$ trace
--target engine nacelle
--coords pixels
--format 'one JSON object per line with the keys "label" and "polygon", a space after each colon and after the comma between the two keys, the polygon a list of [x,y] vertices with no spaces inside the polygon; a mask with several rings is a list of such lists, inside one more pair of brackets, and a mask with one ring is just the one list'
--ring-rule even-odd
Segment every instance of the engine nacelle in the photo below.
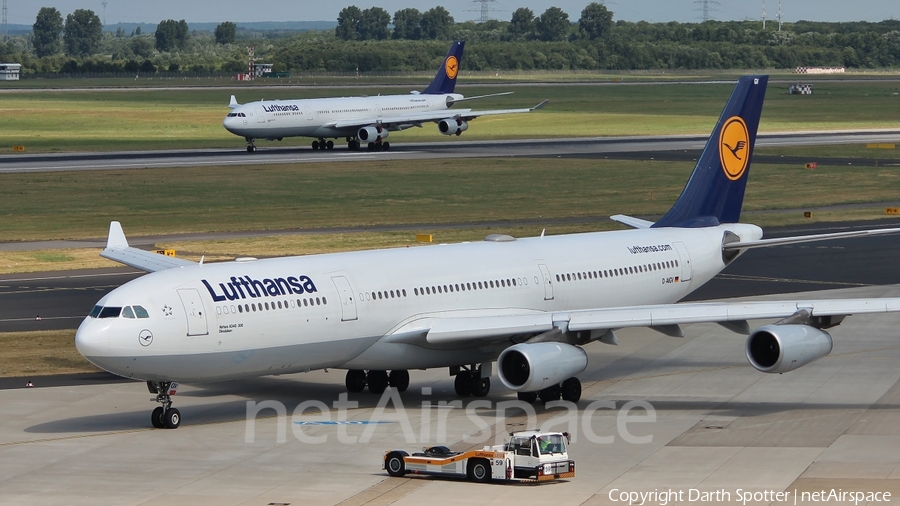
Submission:
{"label": "engine nacelle", "polygon": [[520,344],[509,347],[501,353],[498,359],[498,374],[501,381],[506,387],[516,391],[534,392],[555,385],[584,371],[587,366],[587,355],[582,348],[563,343],[549,342],[529,344]]}
{"label": "engine nacelle", "polygon": [[795,369],[826,356],[830,353],[833,347],[833,342],[831,337],[827,332],[810,326],[786,324],[787,325],[769,325],[758,328],[748,338],[746,344],[746,355],[751,365],[759,371],[767,373],[783,373]]}
{"label": "engine nacelle", "polygon": [[445,135],[459,135],[468,129],[468,124],[466,121],[459,119],[449,118],[440,121],[438,124],[439,131]]}
{"label": "engine nacelle", "polygon": [[370,126],[359,129],[357,136],[360,141],[369,142],[373,142],[377,139],[383,139],[388,137],[389,131],[382,127],[378,127]]}

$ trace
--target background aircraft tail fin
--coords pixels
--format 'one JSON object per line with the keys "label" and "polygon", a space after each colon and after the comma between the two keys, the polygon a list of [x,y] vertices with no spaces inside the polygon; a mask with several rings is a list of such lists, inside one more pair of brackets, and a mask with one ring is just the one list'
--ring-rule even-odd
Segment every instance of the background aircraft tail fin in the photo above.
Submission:
{"label": "background aircraft tail fin", "polygon": [[454,41],[451,45],[449,50],[437,72],[436,76],[430,84],[422,93],[427,94],[446,94],[454,92],[457,76],[459,71],[463,53],[465,41]]}
{"label": "background aircraft tail fin", "polygon": [[653,227],[698,227],[715,226],[721,223],[737,223],[739,219],[767,84],[768,76],[745,76],[740,78],[715,127],[683,191],[673,206]]}

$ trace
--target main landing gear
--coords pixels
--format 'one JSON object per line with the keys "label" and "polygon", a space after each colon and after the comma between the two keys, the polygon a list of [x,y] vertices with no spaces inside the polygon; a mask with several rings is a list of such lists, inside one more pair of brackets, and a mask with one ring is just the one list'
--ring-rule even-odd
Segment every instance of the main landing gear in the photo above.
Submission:
{"label": "main landing gear", "polygon": [[358,151],[360,148],[360,141],[355,137],[348,137],[346,138],[348,149],[348,150],[353,151]]}
{"label": "main landing gear", "polygon": [[455,391],[458,396],[463,397],[471,395],[477,397],[484,397],[488,395],[491,387],[491,383],[489,375],[484,377],[482,375],[482,366],[477,366],[473,364],[467,368],[465,367],[458,368],[451,368],[451,376],[456,369],[454,384]]}
{"label": "main landing gear", "polygon": [[369,142],[367,145],[367,149],[370,151],[388,151],[390,148],[390,143],[387,141],[383,141],[379,138],[374,142]]}
{"label": "main landing gear", "polygon": [[579,380],[573,377],[566,380],[559,384],[551,386],[539,391],[533,392],[517,392],[518,399],[532,404],[537,402],[538,398],[545,403],[562,399],[571,402],[577,402],[581,399],[582,388]]}
{"label": "main landing gear", "polygon": [[317,140],[313,141],[311,145],[313,150],[334,150],[334,142],[330,140],[326,141],[324,138],[320,138]]}
{"label": "main landing gear", "polygon": [[157,395],[152,399],[162,405],[154,409],[151,415],[151,422],[154,428],[161,428],[174,429],[179,427],[181,419],[179,410],[172,407],[171,395],[175,395],[178,386],[178,382],[161,382],[147,381],[147,385],[150,392]]}
{"label": "main landing gear", "polygon": [[389,372],[381,370],[371,370],[367,372],[362,370],[348,370],[346,375],[345,384],[348,391],[352,393],[362,392],[367,386],[370,393],[378,394],[382,394],[388,386],[395,388],[398,392],[402,392],[406,391],[409,385],[410,378],[407,370],[393,370]]}

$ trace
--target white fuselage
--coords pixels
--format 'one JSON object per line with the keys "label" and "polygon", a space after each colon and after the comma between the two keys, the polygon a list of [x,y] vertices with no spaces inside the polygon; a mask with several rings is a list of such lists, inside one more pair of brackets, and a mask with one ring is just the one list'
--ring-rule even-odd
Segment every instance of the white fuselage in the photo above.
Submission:
{"label": "white fuselage", "polygon": [[434,346],[391,342],[383,337],[413,322],[447,316],[489,316],[572,311],[581,309],[673,303],[723,270],[722,241],[726,229],[746,240],[760,239],[762,231],[754,225],[731,224],[699,229],[665,228],[527,238],[503,242],[489,241],[209,264],[175,268],[148,274],[115,289],[98,302],[99,307],[142,306],[149,314],[149,318],[86,318],[78,330],[75,343],[82,354],[97,365],[118,375],[146,380],[206,381],[332,368],[379,370],[432,368],[493,361],[511,342],[485,346],[463,344]]}
{"label": "white fuselage", "polygon": [[[223,125],[230,133],[252,139],[275,139],[298,136],[321,138],[354,137],[362,125],[373,125],[416,114],[447,110],[453,102],[464,97],[458,94],[409,94],[401,95],[346,97],[290,100],[265,100],[238,105],[224,120]],[[415,126],[416,122],[391,125],[390,130],[401,130]],[[353,123],[349,126],[342,126],[341,123]]]}

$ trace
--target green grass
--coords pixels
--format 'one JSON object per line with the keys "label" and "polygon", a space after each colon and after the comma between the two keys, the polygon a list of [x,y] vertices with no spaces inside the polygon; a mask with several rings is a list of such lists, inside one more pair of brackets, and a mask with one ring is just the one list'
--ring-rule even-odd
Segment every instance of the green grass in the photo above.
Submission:
{"label": "green grass", "polygon": [[[300,88],[282,89],[242,88],[184,89],[169,90],[149,89],[38,91],[11,91],[0,94],[0,154],[12,152],[12,145],[24,145],[27,152],[51,152],[159,149],[174,148],[242,148],[245,141],[225,131],[221,126],[230,94],[234,93],[241,103],[266,98],[299,98],[404,92],[393,88],[386,90],[374,86],[349,89]],[[478,118],[461,138],[472,140],[550,137],[682,134],[706,134],[711,130],[732,88],[732,84],[653,84],[632,86],[583,84],[509,86],[514,95],[481,100],[469,105],[478,109],[532,106],[549,97],[551,103],[544,109],[529,115]],[[856,80],[817,83],[815,96],[788,96],[786,83],[771,83],[760,127],[762,131],[870,128],[897,128],[896,111],[900,105],[900,80],[883,82]],[[391,135],[391,142],[455,141],[437,133],[436,126],[431,125]],[[460,86],[461,93],[471,96],[498,92],[498,87]],[[288,139],[278,145],[307,146],[310,139]]]}
{"label": "green grass", "polygon": [[[653,217],[666,211],[680,192],[694,164],[690,163],[541,158],[435,160],[423,165],[420,161],[350,162],[269,166],[184,168],[0,175],[4,196],[0,209],[0,240],[24,240],[105,237],[109,220],[120,220],[129,235],[151,235],[192,232],[308,228],[418,223],[464,223],[496,220],[595,217],[599,223],[615,212]],[[891,201],[900,196],[900,167],[867,168],[822,166],[813,172],[800,166],[755,164],[743,207],[748,210],[799,208],[831,204]]]}

